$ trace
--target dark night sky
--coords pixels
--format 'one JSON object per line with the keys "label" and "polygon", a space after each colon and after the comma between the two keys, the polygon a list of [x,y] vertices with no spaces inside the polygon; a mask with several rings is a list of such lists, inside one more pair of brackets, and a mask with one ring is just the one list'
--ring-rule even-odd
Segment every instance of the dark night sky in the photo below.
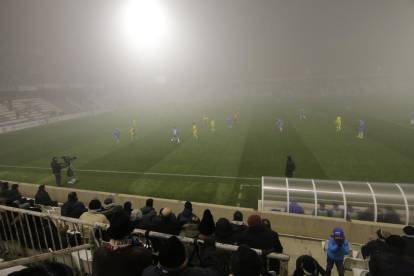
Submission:
{"label": "dark night sky", "polygon": [[128,1],[88,0],[0,0],[0,47],[7,47],[33,54],[32,67],[59,71],[74,78],[88,76],[91,80],[124,81],[149,78],[158,75],[165,75],[167,79],[177,81],[198,80],[202,81],[245,80],[284,78],[369,75],[376,74],[406,74],[414,69],[414,2],[406,0],[210,0],[161,0],[172,23],[172,39],[156,57],[140,57],[128,51],[120,38],[119,9]]}

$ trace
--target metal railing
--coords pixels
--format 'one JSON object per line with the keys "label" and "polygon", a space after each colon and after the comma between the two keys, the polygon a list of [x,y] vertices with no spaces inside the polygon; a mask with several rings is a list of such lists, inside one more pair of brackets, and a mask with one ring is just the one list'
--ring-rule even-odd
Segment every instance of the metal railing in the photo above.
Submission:
{"label": "metal railing", "polygon": [[[61,216],[58,210],[51,207],[44,206],[42,213],[33,211],[10,207],[0,205],[0,212],[1,216],[0,227],[0,249],[2,254],[8,261],[0,263],[0,269],[6,268],[18,265],[36,264],[41,261],[52,260],[65,263],[75,271],[84,271],[92,275],[92,258],[95,248],[103,244],[102,238],[103,232],[109,228],[109,224],[92,222]],[[277,253],[270,253],[266,257],[272,259],[276,259],[280,261],[280,276],[288,276],[288,263],[290,259],[289,255]],[[226,244],[216,243],[216,248],[226,251],[233,252],[237,251],[238,246]],[[172,235],[154,232],[148,232],[146,236],[150,238],[167,239]],[[177,236],[184,244],[194,245],[195,240],[199,245],[204,241],[181,236]],[[146,230],[135,229],[133,232],[145,241]],[[263,251],[254,249],[261,256]],[[88,235],[84,234],[88,231]]]}

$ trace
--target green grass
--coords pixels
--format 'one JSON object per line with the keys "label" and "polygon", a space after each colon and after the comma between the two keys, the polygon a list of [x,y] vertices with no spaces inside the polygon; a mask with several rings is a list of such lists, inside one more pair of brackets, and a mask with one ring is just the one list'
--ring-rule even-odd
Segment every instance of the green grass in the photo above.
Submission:
{"label": "green grass", "polygon": [[[78,119],[2,134],[0,138],[1,155],[0,164],[0,179],[49,185],[56,185],[49,165],[53,156],[71,155],[79,157],[73,164],[81,181],[72,187],[76,188],[229,205],[255,208],[260,194],[261,176],[283,177],[286,156],[291,155],[297,166],[295,177],[302,178],[401,183],[413,183],[414,173],[414,128],[409,122],[413,99],[407,97],[393,98],[360,96],[352,99],[352,110],[345,110],[347,99],[318,97],[282,99],[280,103],[273,99],[256,99],[180,104],[181,114],[170,114],[171,105],[163,108],[164,118],[158,119],[159,107],[147,106],[137,106],[122,108],[116,112]],[[228,131],[226,123],[227,115],[233,116],[238,104],[241,108],[238,125]],[[131,143],[129,132],[134,117],[138,118],[138,140]],[[201,124],[204,112],[216,120],[216,132],[212,133],[209,126]],[[170,141],[170,132],[175,125],[180,131],[181,145]],[[362,116],[366,125],[364,139],[358,139],[358,120]],[[115,127],[121,128],[121,144],[115,144],[112,133]],[[342,115],[342,132],[336,132],[334,122],[338,113]],[[197,123],[199,140],[192,139],[191,122]],[[279,116],[284,119],[284,133],[277,130],[276,121]],[[307,120],[299,120],[299,107],[305,107]],[[239,200],[240,185],[244,185],[242,196]]]}

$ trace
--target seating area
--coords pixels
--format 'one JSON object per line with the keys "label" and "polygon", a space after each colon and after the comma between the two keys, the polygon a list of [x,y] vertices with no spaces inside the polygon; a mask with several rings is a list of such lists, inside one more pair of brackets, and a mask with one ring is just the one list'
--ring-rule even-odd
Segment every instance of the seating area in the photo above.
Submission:
{"label": "seating area", "polygon": [[[102,262],[100,257],[96,258],[94,252],[99,248],[106,251],[112,240],[119,239],[109,229],[123,221],[117,231],[131,227],[143,247],[152,248],[151,254],[157,256],[163,249],[164,240],[172,235],[178,237],[185,245],[190,258],[190,253],[200,250],[194,244],[194,237],[201,245],[211,238],[218,254],[222,248],[227,250],[225,255],[219,254],[219,258],[227,261],[221,266],[219,275],[231,275],[230,261],[242,244],[257,249],[260,254],[269,254],[268,257],[277,259],[281,262],[275,266],[270,263],[269,270],[281,275],[291,275],[296,269],[296,260],[308,255],[323,268],[327,266],[326,258],[333,240],[300,239],[275,233],[277,226],[270,225],[270,221],[257,215],[251,215],[247,218],[243,218],[243,213],[236,211],[232,218],[214,218],[209,209],[205,209],[203,214],[194,214],[191,202],[185,202],[182,212],[175,214],[167,207],[157,211],[153,208],[154,199],[147,199],[145,206],[134,206],[128,201],[114,203],[110,196],[102,202],[93,197],[87,205],[79,201],[75,192],[70,192],[66,203],[41,204],[40,197],[22,199],[14,203],[7,199],[8,192],[3,184],[1,196],[6,207],[0,206],[1,218],[1,258],[8,260],[60,251],[64,249],[75,250],[61,255],[54,255],[52,259],[69,266],[75,273],[92,274],[94,262]],[[345,240],[343,246],[348,250],[343,259],[344,275],[368,275],[368,261],[363,258],[361,253],[362,245],[353,244]],[[262,243],[251,242],[252,234],[259,229],[267,234]],[[202,250],[199,257],[191,256],[197,263],[202,257]],[[83,246],[91,246],[94,250],[79,249]],[[331,275],[339,275],[334,267]],[[286,258],[291,261],[282,266]],[[19,188],[13,184],[12,189]],[[39,191],[45,187],[40,186]],[[30,203],[31,207],[24,203]]]}

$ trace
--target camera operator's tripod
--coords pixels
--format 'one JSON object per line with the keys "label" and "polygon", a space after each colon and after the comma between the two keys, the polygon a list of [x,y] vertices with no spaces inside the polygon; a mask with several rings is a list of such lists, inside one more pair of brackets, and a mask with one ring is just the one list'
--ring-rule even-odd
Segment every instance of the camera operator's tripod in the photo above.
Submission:
{"label": "camera operator's tripod", "polygon": [[71,177],[72,175],[73,177],[73,179],[65,183],[69,184],[73,184],[79,182],[79,180],[76,175],[75,171],[74,171],[72,166],[70,163],[68,166],[67,172],[67,176]]}

